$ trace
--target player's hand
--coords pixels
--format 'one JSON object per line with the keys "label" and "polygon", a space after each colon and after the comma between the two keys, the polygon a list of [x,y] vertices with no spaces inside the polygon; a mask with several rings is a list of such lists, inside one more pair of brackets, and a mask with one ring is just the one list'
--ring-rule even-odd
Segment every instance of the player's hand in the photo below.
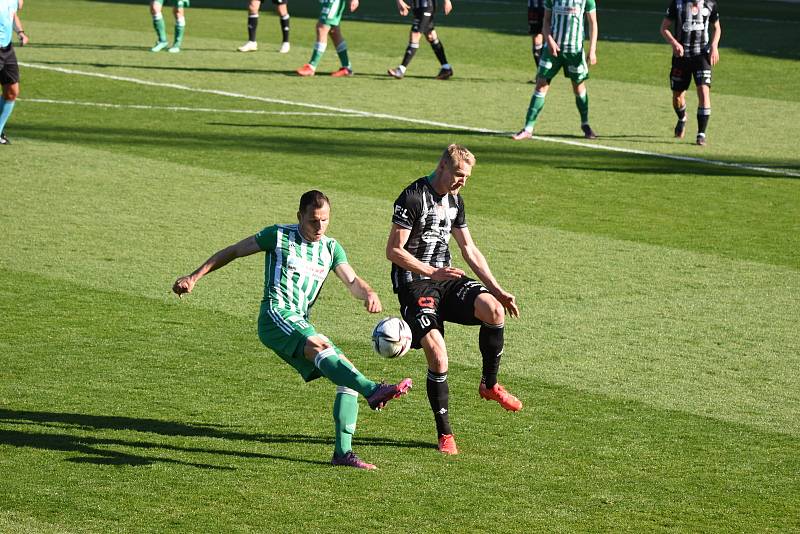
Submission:
{"label": "player's hand", "polygon": [[449,15],[449,14],[452,10],[452,4],[450,0],[445,0],[444,5],[444,11],[445,15]]}
{"label": "player's hand", "polygon": [[350,12],[355,12],[357,9],[359,5],[359,0],[350,0]]}
{"label": "player's hand", "polygon": [[190,275],[189,275],[178,278],[173,285],[172,291],[180,297],[182,295],[191,292],[196,282],[196,280]]}
{"label": "player's hand", "polygon": [[519,309],[517,305],[515,300],[515,296],[501,289],[496,292],[495,296],[509,314],[510,315],[515,318],[519,317]]}
{"label": "player's hand", "polygon": [[18,35],[20,42],[20,46],[24,46],[28,44],[29,40],[29,38],[25,32],[20,32]]}
{"label": "player's hand", "polygon": [[719,52],[717,47],[712,47],[710,53],[710,61],[712,66],[713,66],[717,64],[719,60]]}
{"label": "player's hand", "polygon": [[682,45],[676,41],[672,46],[673,50],[673,55],[676,57],[683,57],[684,53],[684,50]]}
{"label": "player's hand", "polygon": [[443,267],[435,270],[430,276],[431,279],[440,281],[456,279],[460,278],[465,275],[464,271],[460,269],[451,267]]}
{"label": "player's hand", "polygon": [[402,16],[406,16],[409,12],[410,8],[411,7],[402,0],[397,0],[397,6],[399,13]]}
{"label": "player's hand", "polygon": [[366,310],[370,313],[378,313],[382,311],[382,305],[378,296],[374,291],[370,291],[367,296],[364,302]]}
{"label": "player's hand", "polygon": [[590,65],[595,65],[597,62],[596,50],[590,48],[588,55],[588,60]]}
{"label": "player's hand", "polygon": [[550,34],[547,38],[548,43],[548,47],[550,50],[551,55],[554,57],[558,57],[560,50],[559,46],[557,44]]}

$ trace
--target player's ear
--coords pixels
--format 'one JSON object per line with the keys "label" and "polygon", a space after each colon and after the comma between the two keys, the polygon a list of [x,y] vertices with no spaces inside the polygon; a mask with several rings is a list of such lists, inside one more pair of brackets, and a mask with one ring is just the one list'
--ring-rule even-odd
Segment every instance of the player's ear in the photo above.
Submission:
{"label": "player's ear", "polygon": [[302,221],[302,212],[298,210],[297,213],[297,217],[298,223],[301,223]]}

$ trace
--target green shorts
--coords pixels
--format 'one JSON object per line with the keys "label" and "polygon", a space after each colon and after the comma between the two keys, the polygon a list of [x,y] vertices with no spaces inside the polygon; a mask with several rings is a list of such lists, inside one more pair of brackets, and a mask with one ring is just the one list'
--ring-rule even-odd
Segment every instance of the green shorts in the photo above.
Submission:
{"label": "green shorts", "polygon": [[318,21],[320,23],[331,27],[335,26],[339,26],[345,9],[345,0],[319,0],[322,6],[320,15]]}
{"label": "green shorts", "polygon": [[539,65],[537,76],[550,81],[557,75],[559,70],[563,69],[565,77],[570,78],[576,85],[589,78],[589,72],[583,51],[576,53],[561,53],[556,57],[552,56],[548,47],[545,47]]}
{"label": "green shorts", "polygon": [[300,315],[286,310],[274,309],[262,307],[258,321],[258,330],[259,338],[264,345],[273,351],[287,363],[297,370],[306,382],[311,381],[322,376],[318,368],[304,356],[304,347],[308,338],[318,334],[313,325]]}
{"label": "green shorts", "polygon": [[[178,8],[183,8],[190,7],[190,0],[174,0],[174,2]],[[157,3],[158,4],[163,5],[169,0],[153,0],[153,3]]]}

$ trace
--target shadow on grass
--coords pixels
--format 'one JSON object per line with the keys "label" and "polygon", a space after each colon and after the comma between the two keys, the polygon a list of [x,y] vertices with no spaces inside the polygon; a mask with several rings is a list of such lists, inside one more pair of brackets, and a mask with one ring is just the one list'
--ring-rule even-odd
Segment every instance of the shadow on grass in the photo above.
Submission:
{"label": "shadow on grass", "polygon": [[[85,455],[67,460],[71,462],[110,465],[140,466],[161,462],[205,469],[230,470],[234,467],[181,460],[167,456],[137,454],[110,449],[109,447],[128,448],[137,451],[161,450],[176,453],[205,454],[223,457],[288,461],[320,465],[330,465],[325,461],[263,453],[215,448],[172,445],[168,443],[151,441],[114,439],[52,432],[48,430],[38,431],[27,431],[0,429],[0,445],[79,453]],[[0,408],[0,423],[65,430],[64,424],[71,430],[84,431],[133,431],[171,437],[195,437],[274,444],[322,444],[333,445],[334,441],[331,437],[299,434],[264,434],[233,431],[224,426],[216,425],[182,423],[153,419],[50,412],[19,411]],[[367,437],[355,439],[356,443],[377,446],[415,448],[431,448],[428,442]]]}

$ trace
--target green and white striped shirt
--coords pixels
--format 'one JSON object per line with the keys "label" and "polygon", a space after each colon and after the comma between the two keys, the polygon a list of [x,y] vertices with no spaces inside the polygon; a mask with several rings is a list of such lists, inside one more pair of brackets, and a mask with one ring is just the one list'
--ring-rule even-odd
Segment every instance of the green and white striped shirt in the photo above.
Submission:
{"label": "green and white striped shirt", "polygon": [[255,238],[260,248],[266,252],[264,296],[262,300],[262,308],[278,309],[290,311],[308,318],[308,312],[318,296],[328,273],[340,264],[348,263],[346,255],[340,244],[335,239],[325,236],[320,241],[314,242],[305,240],[299,231],[298,224],[292,225],[275,225],[265,228],[256,234]]}
{"label": "green and white striped shirt", "polygon": [[567,53],[578,53],[583,51],[584,31],[584,14],[596,10],[595,0],[545,0],[545,9],[551,11],[550,33],[562,52]]}

